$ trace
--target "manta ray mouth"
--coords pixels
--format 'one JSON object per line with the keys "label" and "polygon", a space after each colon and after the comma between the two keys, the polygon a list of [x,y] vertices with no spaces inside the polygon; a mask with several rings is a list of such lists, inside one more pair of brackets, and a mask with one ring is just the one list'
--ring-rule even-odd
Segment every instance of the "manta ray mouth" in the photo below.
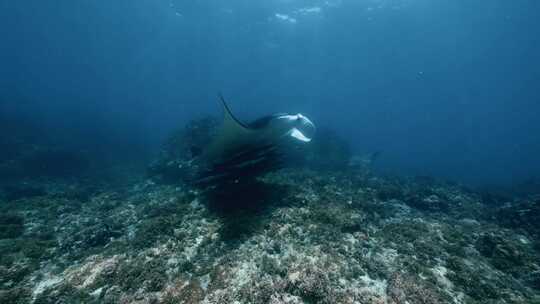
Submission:
{"label": "manta ray mouth", "polygon": [[290,136],[302,142],[308,143],[311,142],[316,132],[316,128],[314,124],[310,119],[305,116],[301,114],[296,114],[298,115],[294,115],[297,122],[297,126],[292,129],[289,133]]}
{"label": "manta ray mouth", "polygon": [[296,128],[293,128],[289,133],[290,136],[300,141],[308,143],[311,142],[312,138],[310,138],[304,135],[301,131]]}

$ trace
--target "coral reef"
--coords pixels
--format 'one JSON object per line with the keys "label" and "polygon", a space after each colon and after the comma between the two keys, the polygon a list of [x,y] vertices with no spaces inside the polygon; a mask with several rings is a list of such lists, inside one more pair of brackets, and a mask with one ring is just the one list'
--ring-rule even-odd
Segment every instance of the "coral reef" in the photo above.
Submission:
{"label": "coral reef", "polygon": [[219,122],[215,117],[206,117],[201,119],[191,121],[184,127],[177,130],[170,135],[163,145],[158,158],[148,167],[148,176],[157,182],[165,184],[175,184],[189,181],[196,173],[197,168],[193,168],[194,164],[190,161],[202,152],[203,148],[209,144],[218,130]]}
{"label": "coral reef", "polygon": [[366,304],[438,304],[540,303],[540,200],[538,195],[500,196],[425,177],[407,178],[380,177],[371,172],[368,165],[377,155],[357,160],[351,158],[347,145],[329,132],[324,132],[311,150],[302,151],[306,157],[294,166],[267,174],[249,183],[227,184],[208,191],[193,187],[187,181],[195,168],[190,161],[210,139],[217,127],[216,119],[209,118],[193,122],[173,135],[164,147],[161,156],[150,168],[147,176],[120,183],[110,183],[97,179],[79,180],[39,179],[29,182],[3,185],[0,194],[0,303],[235,303],[305,304],[322,303]]}
{"label": "coral reef", "polygon": [[[538,303],[540,292],[540,257],[533,213],[519,212],[519,207],[537,205],[534,198],[516,200],[495,210],[482,202],[482,195],[459,186],[434,180],[383,178],[354,171],[324,172],[296,168],[272,173],[261,179],[257,195],[243,199],[259,206],[234,210],[215,209],[215,204],[234,204],[233,199],[242,200],[241,196],[208,195],[185,185],[161,185],[145,179],[127,186],[113,188],[102,186],[83,197],[55,191],[55,184],[42,185],[46,194],[0,201],[0,303],[349,303]],[[503,213],[515,220],[501,221]]]}

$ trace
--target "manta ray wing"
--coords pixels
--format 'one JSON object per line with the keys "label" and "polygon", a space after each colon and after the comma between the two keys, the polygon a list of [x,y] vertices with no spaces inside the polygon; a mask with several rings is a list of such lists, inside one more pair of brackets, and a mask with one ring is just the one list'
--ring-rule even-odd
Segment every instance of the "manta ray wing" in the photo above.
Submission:
{"label": "manta ray wing", "polygon": [[205,155],[208,162],[216,163],[224,161],[232,154],[243,149],[242,147],[251,145],[251,144],[257,137],[256,131],[249,128],[241,122],[233,115],[224,98],[220,94],[220,98],[224,114],[222,125],[213,141],[206,150]]}
{"label": "manta ray wing", "polygon": [[268,136],[263,124],[257,127],[253,127],[245,124],[240,121],[233,115],[224,98],[220,94],[220,98],[224,114],[222,125],[215,137],[204,153],[206,164],[199,173],[196,184],[209,184],[233,182],[245,178],[251,178],[280,167],[281,165],[281,154],[279,150]]}

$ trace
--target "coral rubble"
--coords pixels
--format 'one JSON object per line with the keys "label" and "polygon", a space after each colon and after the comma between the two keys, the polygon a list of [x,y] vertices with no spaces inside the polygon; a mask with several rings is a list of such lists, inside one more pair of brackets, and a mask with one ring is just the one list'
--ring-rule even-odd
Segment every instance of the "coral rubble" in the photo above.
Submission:
{"label": "coral rubble", "polygon": [[211,200],[225,199],[224,204],[233,204],[234,196],[212,196],[185,185],[159,185],[147,179],[123,188],[102,188],[84,198],[47,191],[42,195],[1,201],[0,210],[0,303],[389,303],[538,303],[540,291],[540,262],[535,216],[526,211],[538,205],[534,198],[508,202],[497,208],[482,203],[481,195],[456,185],[430,180],[384,178],[354,172],[311,171],[304,169],[289,169],[267,175],[259,181],[268,193],[280,192],[258,202],[254,196],[252,203],[265,205],[260,208],[247,208],[233,212],[212,208]]}

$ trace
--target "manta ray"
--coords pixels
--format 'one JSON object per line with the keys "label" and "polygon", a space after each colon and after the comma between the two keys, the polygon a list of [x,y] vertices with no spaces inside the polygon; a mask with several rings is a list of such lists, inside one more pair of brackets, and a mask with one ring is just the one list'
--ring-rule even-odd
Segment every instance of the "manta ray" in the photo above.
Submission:
{"label": "manta ray", "polygon": [[219,97],[223,110],[223,122],[212,142],[203,151],[201,157],[205,164],[197,179],[197,183],[233,183],[252,178],[284,166],[284,161],[289,151],[299,145],[303,145],[312,141],[316,128],[312,121],[302,114],[293,114],[281,113],[264,116],[250,123],[245,123],[236,118],[221,93]]}

